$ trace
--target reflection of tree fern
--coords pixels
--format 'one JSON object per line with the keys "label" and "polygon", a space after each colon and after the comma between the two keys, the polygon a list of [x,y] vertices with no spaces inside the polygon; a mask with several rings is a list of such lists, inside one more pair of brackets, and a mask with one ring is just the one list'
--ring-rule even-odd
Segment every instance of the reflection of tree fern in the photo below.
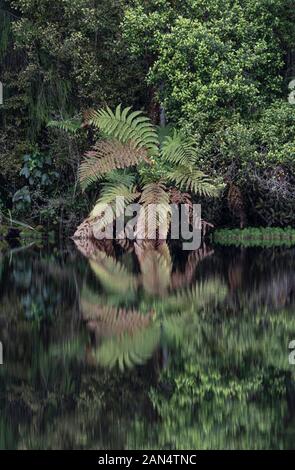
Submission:
{"label": "reflection of tree fern", "polygon": [[109,256],[115,257],[115,252],[113,242],[112,240],[102,240],[104,241],[95,240],[94,238],[90,239],[74,238],[74,242],[79,251],[87,258],[95,257],[95,253],[102,252]]}
{"label": "reflection of tree fern", "polygon": [[216,304],[224,299],[227,293],[227,289],[225,285],[221,283],[217,278],[203,282],[198,282],[192,287],[184,289],[173,296],[173,295],[166,298],[163,306],[166,313],[179,311],[182,312],[196,311],[205,307],[213,302]]}
{"label": "reflection of tree fern", "polygon": [[94,304],[85,300],[82,300],[81,305],[82,309],[83,319],[88,322],[91,329],[96,331],[99,336],[112,336],[124,333],[134,334],[138,330],[145,328],[150,324],[155,313],[150,312],[144,316],[135,310],[130,310],[123,308],[116,308],[108,306]]}
{"label": "reflection of tree fern", "polygon": [[[78,226],[73,236],[73,239],[75,239],[75,243],[79,243],[78,241],[82,240],[84,242],[85,240],[91,244],[92,240],[94,240],[92,226],[87,218]],[[82,245],[84,249],[88,247],[84,243],[80,243],[79,249],[82,251]]]}
{"label": "reflection of tree fern", "polygon": [[108,292],[116,292],[120,293],[127,292],[129,293],[134,291],[136,287],[138,282],[135,276],[128,272],[128,271],[123,264],[111,257],[108,257],[105,253],[101,252],[96,252],[95,258],[88,260],[92,270],[104,288]]}
{"label": "reflection of tree fern", "polygon": [[154,325],[149,328],[139,331],[133,335],[126,334],[116,338],[112,338],[104,342],[100,348],[96,352],[96,358],[99,364],[105,367],[113,368],[118,365],[122,371],[126,368],[131,368],[137,365],[144,364],[152,356],[158,345],[160,340],[160,326]]}
{"label": "reflection of tree fern", "polygon": [[142,285],[147,293],[157,295],[161,295],[166,294],[170,284],[172,266],[172,262],[169,249],[167,243],[162,243],[156,248],[152,242],[140,244],[135,244],[135,251],[140,264]]}
{"label": "reflection of tree fern", "polygon": [[126,238],[121,240],[116,240],[116,242],[121,248],[125,253],[133,253],[134,251],[134,243],[128,239]]}
{"label": "reflection of tree fern", "polygon": [[179,344],[180,344],[184,337],[185,333],[185,326],[187,326],[187,321],[186,323],[187,318],[181,315],[171,315],[164,319],[162,323],[162,329],[165,340],[169,343],[173,342]]}

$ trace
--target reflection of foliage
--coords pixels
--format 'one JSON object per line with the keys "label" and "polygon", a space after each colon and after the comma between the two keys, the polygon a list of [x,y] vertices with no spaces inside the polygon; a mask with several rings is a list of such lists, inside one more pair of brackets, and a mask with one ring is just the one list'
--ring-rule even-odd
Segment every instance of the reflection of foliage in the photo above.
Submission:
{"label": "reflection of foliage", "polygon": [[[265,329],[258,316],[253,316],[245,313],[237,324],[236,317],[229,320],[223,315],[217,326],[214,320],[214,314],[211,318],[192,315],[183,320],[185,342],[181,342],[176,353],[170,356],[168,367],[162,372],[159,385],[150,392],[151,400],[161,419],[157,431],[149,442],[149,449],[250,449],[277,448],[283,447],[286,440],[284,433],[284,416],[287,412],[286,399],[289,387],[294,391],[294,383],[291,378],[286,339],[295,336],[294,323],[291,313],[287,315],[279,313],[273,314],[269,328]],[[143,424],[137,421],[136,427],[137,437],[142,434],[142,442],[146,443]],[[134,444],[134,434],[130,432],[128,444],[131,448]],[[265,315],[261,311],[261,320]]]}
{"label": "reflection of foliage", "polygon": [[184,271],[174,270],[169,247],[166,242],[148,242],[134,243],[132,246],[128,245],[128,253],[134,252],[140,267],[140,275],[136,276],[130,273],[128,268],[119,260],[114,257],[114,251],[111,256],[106,253],[111,250],[107,244],[104,251],[103,245],[93,241],[87,240],[87,250],[81,240],[75,240],[75,243],[79,250],[88,258],[91,268],[105,291],[109,293],[126,294],[130,291],[129,294],[142,285],[146,293],[155,296],[163,296],[172,295],[174,288],[191,284],[198,264],[207,257],[211,256],[214,252],[209,250],[204,246],[200,249],[190,253],[188,257]]}
{"label": "reflection of foliage", "polygon": [[[152,395],[151,399],[161,419],[157,432],[151,435],[154,439],[149,439],[148,444],[146,442],[143,422],[138,422],[135,430],[129,433],[128,440],[129,447],[134,448],[134,442],[143,442],[142,449],[154,449],[193,450],[198,449],[203,450],[214,449],[277,449],[284,446],[284,438],[278,437],[284,430],[283,425],[278,427],[278,423],[282,423],[287,410],[283,400],[272,400],[268,399],[268,403],[256,403],[243,400],[234,401],[228,396],[217,401],[205,399],[199,402],[190,397],[190,390],[181,387],[178,393],[174,395],[172,401]],[[215,382],[214,387],[219,387]]]}
{"label": "reflection of foliage", "polygon": [[27,265],[26,260],[15,256],[12,273],[15,287],[18,289],[19,293],[20,301],[23,307],[24,315],[28,318],[39,318],[43,316],[48,316],[52,315],[57,304],[60,302],[61,298],[59,291],[51,284],[44,283],[44,279],[38,277],[37,272],[37,266],[33,267]]}
{"label": "reflection of foliage", "polygon": [[[254,315],[245,308],[240,311],[239,318],[227,316],[223,306],[223,311],[218,310],[204,315],[184,315],[183,320],[185,341],[177,348],[177,352],[170,356],[169,366],[162,373],[158,386],[151,391],[150,397],[161,419],[158,431],[149,443],[149,448],[190,449],[256,449],[285,447],[286,441],[284,417],[287,412],[286,397],[294,392],[294,373],[288,362],[287,339],[295,337],[295,325],[292,311],[267,312],[262,310]],[[138,422],[136,428],[138,433],[144,433],[142,423]],[[133,445],[131,433],[129,445]]]}
{"label": "reflection of foliage", "polygon": [[[70,255],[63,265],[59,254],[40,260],[35,251],[11,260],[11,267],[4,257],[0,299],[1,340],[7,344],[5,367],[0,367],[0,447],[30,449],[113,449],[254,449],[294,447],[294,371],[288,363],[288,340],[295,338],[295,323],[292,307],[294,299],[291,295],[275,309],[266,303],[267,295],[259,296],[254,310],[252,301],[257,291],[269,288],[273,280],[278,282],[277,297],[281,295],[279,280],[283,269],[292,286],[294,257],[290,252],[273,255],[270,268],[270,256],[257,252],[257,256],[228,256],[226,251],[222,259],[222,271],[219,271],[220,254],[200,262],[202,252],[188,255],[186,266],[177,263],[174,251],[170,257],[164,244],[158,251],[170,267],[171,281],[162,292],[143,290],[142,274],[132,269],[135,264],[130,252],[112,260],[127,269],[122,275],[132,275],[136,281],[132,298],[127,296],[128,290],[110,289],[114,264],[110,263],[105,285],[90,271],[84,276],[86,263]],[[62,292],[61,300],[54,307],[53,316],[43,317],[37,322],[28,321],[22,314],[21,297],[36,276],[46,286],[52,297]],[[236,262],[241,267],[240,283],[229,291],[225,287],[227,268]],[[98,265],[117,250],[108,246],[103,256],[96,250],[91,253]],[[73,289],[73,275],[76,275],[80,294],[78,302]],[[139,267],[143,264],[148,252],[140,254]],[[113,275],[113,284],[120,282],[120,276]],[[180,276],[178,285],[173,274]],[[249,283],[245,285],[245,269]]]}

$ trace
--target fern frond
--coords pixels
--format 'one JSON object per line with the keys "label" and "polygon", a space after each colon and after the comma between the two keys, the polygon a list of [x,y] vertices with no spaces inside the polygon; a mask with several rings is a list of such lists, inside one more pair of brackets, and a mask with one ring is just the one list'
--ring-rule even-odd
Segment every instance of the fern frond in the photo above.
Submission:
{"label": "fern frond", "polygon": [[217,185],[215,185],[213,180],[211,179],[201,171],[195,169],[191,167],[185,166],[180,166],[175,169],[170,171],[166,176],[167,181],[172,182],[178,186],[180,190],[188,191],[194,194],[210,197],[217,197],[219,193],[219,189]]}
{"label": "fern frond", "polygon": [[226,285],[218,279],[213,278],[204,281],[196,283],[196,285],[191,288],[185,289],[177,293],[175,297],[179,303],[179,304],[185,306],[187,301],[187,306],[190,307],[196,311],[197,309],[206,308],[209,304],[213,304],[217,305],[219,302],[223,301],[226,296],[228,290]]}
{"label": "fern frond", "polygon": [[[125,198],[125,204],[130,204],[136,200],[140,195],[136,190],[135,185],[130,188],[124,184],[104,183],[102,191],[98,202],[107,204],[111,204],[115,203],[117,198]],[[91,214],[95,211],[93,210]],[[120,204],[119,205],[121,208]]]}
{"label": "fern frond", "polygon": [[94,147],[92,151],[86,153],[85,157],[79,168],[79,177],[80,183],[84,191],[90,184],[101,180],[105,175],[107,173],[115,169],[130,167],[138,164],[143,159],[147,158],[147,153],[145,149],[141,148],[135,148],[133,143],[129,141],[123,144],[118,141],[99,141]]}
{"label": "fern frond", "polygon": [[53,127],[61,130],[70,134],[74,135],[81,129],[82,121],[77,119],[70,119],[66,120],[64,120],[58,121],[56,120],[52,120],[48,122],[47,127]]}
{"label": "fern frond", "polygon": [[205,244],[201,248],[190,253],[187,260],[184,270],[175,270],[171,276],[171,285],[172,291],[178,290],[184,286],[189,286],[194,278],[198,264],[202,262],[206,258],[214,254],[214,250],[208,250]]}
{"label": "fern frond", "polygon": [[195,163],[197,156],[197,151],[195,147],[195,140],[191,137],[187,137],[183,135],[179,132],[175,130],[172,136],[168,136],[164,139],[162,147],[162,154],[165,160],[173,164],[182,165],[192,165]]}
{"label": "fern frond", "polygon": [[163,320],[162,327],[163,336],[169,345],[171,344],[175,345],[175,343],[179,345],[186,337],[186,332],[185,327],[187,327],[187,323],[185,315],[175,314],[177,315],[170,315]]}
{"label": "fern frond", "polygon": [[118,170],[114,170],[110,172],[105,176],[105,180],[110,183],[113,184],[123,184],[128,187],[130,187],[134,185],[136,178],[136,173],[132,169],[126,168],[128,169]]}
{"label": "fern frond", "polygon": [[121,110],[121,104],[116,109],[115,114],[109,107],[98,111],[89,111],[88,122],[98,128],[111,138],[115,139],[124,144],[131,141],[136,149],[144,149],[148,150],[150,154],[156,155],[158,151],[159,142],[155,126],[154,126],[149,118],[145,116],[142,111],[136,111],[132,112],[130,107]]}
{"label": "fern frond", "polygon": [[140,200],[140,202],[144,205],[154,204],[158,204],[169,205],[169,194],[164,184],[162,183],[152,183],[145,186],[144,186]]}

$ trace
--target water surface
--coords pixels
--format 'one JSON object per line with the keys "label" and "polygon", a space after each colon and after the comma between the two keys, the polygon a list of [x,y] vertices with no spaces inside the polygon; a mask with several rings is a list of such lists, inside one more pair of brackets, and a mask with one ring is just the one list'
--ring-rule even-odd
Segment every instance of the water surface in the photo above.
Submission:
{"label": "water surface", "polygon": [[127,242],[94,244],[89,242],[75,245],[15,247],[0,255],[0,338],[3,348],[3,363],[0,367],[0,449],[260,449],[295,448],[295,365],[289,365],[289,342],[295,339],[295,249],[227,249],[206,246],[195,252],[183,252],[164,243],[134,245]]}

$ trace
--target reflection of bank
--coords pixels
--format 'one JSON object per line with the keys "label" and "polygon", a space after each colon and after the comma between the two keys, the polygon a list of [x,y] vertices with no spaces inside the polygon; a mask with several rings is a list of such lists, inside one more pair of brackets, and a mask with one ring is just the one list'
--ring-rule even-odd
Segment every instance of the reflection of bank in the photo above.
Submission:
{"label": "reflection of bank", "polygon": [[4,104],[3,103],[3,85],[1,81],[0,82],[0,105]]}
{"label": "reflection of bank", "polygon": [[1,340],[0,343],[0,365],[3,365],[3,346]]}

